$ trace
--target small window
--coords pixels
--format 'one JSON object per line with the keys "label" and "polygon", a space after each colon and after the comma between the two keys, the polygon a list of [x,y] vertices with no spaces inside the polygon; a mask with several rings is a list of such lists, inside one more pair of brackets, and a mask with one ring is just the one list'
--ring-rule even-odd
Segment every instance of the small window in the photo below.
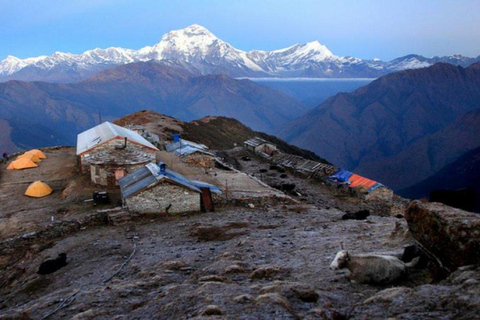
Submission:
{"label": "small window", "polygon": [[115,177],[117,181],[122,178],[124,177],[125,173],[126,172],[122,169],[116,169],[115,173]]}

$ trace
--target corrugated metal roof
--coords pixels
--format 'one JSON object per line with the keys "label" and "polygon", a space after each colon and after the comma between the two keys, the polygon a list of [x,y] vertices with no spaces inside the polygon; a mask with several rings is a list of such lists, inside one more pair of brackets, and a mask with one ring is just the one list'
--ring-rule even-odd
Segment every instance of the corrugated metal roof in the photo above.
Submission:
{"label": "corrugated metal roof", "polygon": [[321,169],[333,170],[335,169],[333,166],[314,161],[306,159],[302,157],[294,155],[289,154],[277,153],[274,157],[276,163],[282,166],[292,168],[296,170],[308,172],[312,173],[317,171]]}
{"label": "corrugated metal roof", "polygon": [[121,191],[122,197],[127,198],[155,185],[161,181],[170,181],[196,192],[201,192],[191,181],[182,175],[167,168],[164,174],[160,173],[160,168],[155,164],[150,163],[142,167],[127,175],[118,181]]}
{"label": "corrugated metal roof", "polygon": [[166,148],[167,152],[173,152],[177,155],[180,156],[184,156],[192,154],[196,152],[199,152],[207,154],[213,156],[213,154],[207,151],[208,147],[202,144],[196,143],[188,140],[180,139],[181,140],[177,142],[173,142],[167,145],[166,144]]}
{"label": "corrugated metal roof", "polygon": [[154,150],[158,150],[155,146],[144,138],[139,134],[133,131],[119,126],[111,123],[107,121],[103,123],[85,131],[77,135],[77,155],[81,154],[105,142],[117,137],[124,138],[137,143]]}
{"label": "corrugated metal roof", "polygon": [[244,145],[245,144],[252,147],[256,147],[263,144],[269,143],[269,142],[259,137],[255,137],[255,138],[250,139],[246,141],[244,141]]}
{"label": "corrugated metal roof", "polygon": [[182,139],[180,139],[180,141],[171,143],[166,145],[166,148],[167,152],[172,152],[178,149],[183,149],[188,147],[200,150],[208,150],[208,147],[205,145],[193,142],[188,140]]}
{"label": "corrugated metal roof", "polygon": [[205,154],[212,156],[214,156],[215,155],[211,153],[202,149],[198,149],[190,146],[186,146],[175,150],[174,153],[179,156],[181,157],[189,155],[197,152]]}
{"label": "corrugated metal roof", "polygon": [[125,198],[129,197],[147,188],[152,185],[156,184],[158,181],[146,167],[142,167],[127,175],[118,181],[121,191],[122,197]]}
{"label": "corrugated metal roof", "polygon": [[195,186],[199,188],[209,188],[213,193],[220,194],[222,193],[222,190],[218,187],[216,186],[200,180],[191,180],[191,183]]}

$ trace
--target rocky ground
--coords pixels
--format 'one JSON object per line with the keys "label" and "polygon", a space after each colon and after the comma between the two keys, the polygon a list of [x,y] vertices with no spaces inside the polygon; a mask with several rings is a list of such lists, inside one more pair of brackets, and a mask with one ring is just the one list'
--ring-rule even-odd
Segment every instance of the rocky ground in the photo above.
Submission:
{"label": "rocky ground", "polygon": [[[329,265],[343,242],[345,248],[355,253],[385,253],[401,255],[405,246],[413,243],[404,218],[371,215],[365,220],[341,220],[344,211],[368,208],[368,204],[358,198],[343,194],[318,181],[304,179],[287,172],[284,178],[256,159],[245,161],[237,160],[242,169],[257,176],[263,168],[264,174],[296,184],[298,204],[280,204],[262,207],[231,206],[217,207],[217,212],[133,221],[122,225],[95,227],[43,243],[36,243],[15,255],[1,275],[16,274],[15,278],[0,289],[0,319],[41,319],[50,314],[51,319],[347,319],[480,319],[480,270],[475,267],[463,267],[442,281],[434,282],[427,268],[412,268],[405,279],[393,285],[379,286],[351,282],[344,271],[330,271]],[[50,275],[36,275],[40,263],[48,257],[55,257],[62,252],[67,253],[68,265]]]}
{"label": "rocky ground", "polygon": [[[479,269],[459,271],[440,284],[424,284],[430,282],[429,273],[422,269],[412,269],[408,278],[397,286],[381,287],[350,282],[344,272],[333,272],[328,267],[342,241],[348,249],[354,252],[379,252],[400,253],[404,245],[411,242],[405,232],[405,223],[397,218],[371,217],[365,221],[341,220],[342,212],[335,209],[320,209],[305,205],[278,206],[267,210],[240,208],[225,208],[218,212],[160,220],[132,223],[116,227],[105,227],[84,231],[63,239],[59,239],[46,248],[32,248],[17,265],[24,273],[7,288],[2,288],[1,314],[4,319],[23,316],[38,320],[55,309],[72,294],[76,294],[73,301],[54,315],[53,319],[177,319],[213,317],[219,319],[360,319],[388,318],[413,319],[472,319],[479,316]],[[52,275],[41,276],[35,273],[41,261],[47,256],[55,256],[61,252],[67,252],[69,264]],[[119,269],[135,248],[134,256],[111,281],[103,283]]]}

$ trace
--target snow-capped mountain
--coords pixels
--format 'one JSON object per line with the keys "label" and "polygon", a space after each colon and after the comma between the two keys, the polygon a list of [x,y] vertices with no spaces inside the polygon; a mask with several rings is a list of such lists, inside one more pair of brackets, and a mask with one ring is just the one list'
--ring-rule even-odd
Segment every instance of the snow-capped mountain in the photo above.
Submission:
{"label": "snow-capped mountain", "polygon": [[73,82],[85,79],[101,70],[128,63],[153,60],[166,64],[179,66],[198,74],[224,74],[234,77],[331,77],[378,77],[387,73],[407,69],[427,67],[438,62],[445,62],[465,67],[480,60],[480,56],[476,58],[469,58],[458,55],[443,57],[426,58],[418,55],[410,55],[386,62],[377,59],[367,60],[351,57],[343,57],[335,55],[325,46],[316,41],[303,44],[296,44],[288,48],[271,51],[255,50],[248,52],[237,49],[218,38],[205,28],[198,25],[192,25],[184,29],[172,31],[164,35],[159,43],[136,50],[115,47],[89,50],[81,54],[76,54],[56,52],[52,55],[23,59],[10,56],[0,62],[0,81],[15,79],[22,80],[38,80],[54,82]]}

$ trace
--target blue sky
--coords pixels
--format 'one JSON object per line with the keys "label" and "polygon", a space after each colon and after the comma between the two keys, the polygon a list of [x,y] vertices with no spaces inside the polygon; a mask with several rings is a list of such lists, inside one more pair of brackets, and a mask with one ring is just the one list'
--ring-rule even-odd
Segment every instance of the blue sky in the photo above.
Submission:
{"label": "blue sky", "polygon": [[409,0],[405,1],[370,1],[270,0],[201,1],[125,0],[0,0],[0,60],[10,54],[22,58],[41,55],[49,55],[56,51],[78,53],[97,47],[103,48],[114,46],[136,49],[159,42],[163,34],[171,30],[183,28],[194,23],[203,25],[223,40],[242,50],[260,49],[265,50],[280,49],[294,44],[317,40],[328,47],[334,54],[388,60],[411,53],[417,53],[425,56],[448,55],[458,53],[468,56],[480,56],[480,1]]}

